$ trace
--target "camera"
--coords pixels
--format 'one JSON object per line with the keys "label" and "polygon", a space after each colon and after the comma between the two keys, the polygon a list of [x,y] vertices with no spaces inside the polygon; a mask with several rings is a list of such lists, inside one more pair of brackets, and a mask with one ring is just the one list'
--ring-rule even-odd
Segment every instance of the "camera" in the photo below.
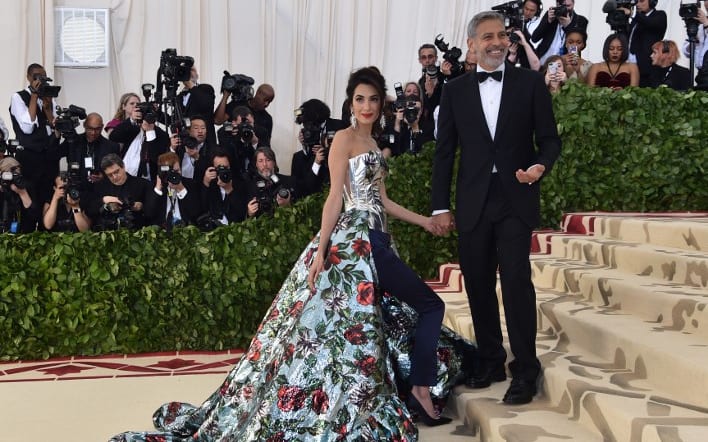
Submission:
{"label": "camera", "polygon": [[448,43],[446,43],[442,34],[438,34],[434,41],[435,46],[443,53],[443,59],[451,64],[451,72],[450,77],[455,77],[464,72],[464,65],[459,60],[462,55],[461,49],[457,47],[450,47]]}
{"label": "camera", "polygon": [[55,121],[55,129],[61,133],[66,138],[71,138],[76,135],[75,128],[80,124],[80,120],[86,119],[87,115],[85,109],[81,107],[73,105],[71,105],[67,108],[57,108],[57,117]]}
{"label": "camera", "polygon": [[57,98],[62,87],[48,84],[53,81],[51,78],[39,74],[35,74],[33,78],[41,82],[36,91],[37,95],[41,98]]}
{"label": "camera", "polygon": [[[504,16],[506,29],[511,28],[518,30],[522,30],[524,21],[523,14],[523,0],[514,0],[492,7],[491,9],[500,13]],[[517,43],[521,40],[519,37],[512,33],[510,36],[510,40]]]}
{"label": "camera", "polygon": [[19,151],[23,151],[24,147],[20,144],[18,140],[14,139],[6,140],[2,139],[0,142],[0,153],[4,155],[8,155],[13,156]]}
{"label": "camera", "polygon": [[151,102],[141,102],[136,105],[136,107],[142,115],[142,119],[136,120],[140,125],[144,121],[150,124],[155,124],[158,118],[158,111],[155,106],[155,103]]}
{"label": "camera", "polygon": [[181,183],[182,177],[179,172],[173,170],[171,166],[167,165],[159,165],[159,172],[160,180],[164,183],[168,183],[176,185]]}
{"label": "camera", "polygon": [[606,13],[606,23],[610,26],[613,31],[627,33],[629,29],[630,16],[625,14],[620,8],[632,9],[636,4],[638,0],[623,0],[619,1],[611,0],[607,0],[603,6],[602,11]]}
{"label": "camera", "polygon": [[314,146],[322,144],[322,129],[321,125],[311,121],[307,121],[302,123],[302,127],[301,131],[303,138],[303,143],[308,150],[313,148]]}
{"label": "camera", "polygon": [[79,201],[81,194],[81,186],[82,182],[80,170],[80,164],[77,162],[72,162],[68,164],[70,170],[60,172],[60,177],[63,183],[63,186],[65,190],[65,198],[70,198],[75,201]]}
{"label": "camera", "polygon": [[309,154],[311,149],[317,145],[321,145],[327,149],[334,136],[334,131],[326,131],[326,123],[330,115],[330,109],[325,103],[317,99],[310,99],[302,103],[300,107],[294,110],[295,119],[295,123],[302,126],[301,132],[306,153]]}
{"label": "camera", "polygon": [[107,203],[102,206],[101,211],[102,217],[100,223],[96,226],[97,230],[118,230],[122,228],[133,229],[136,225],[135,215],[131,210],[134,202],[129,198],[120,198],[120,203]]}
{"label": "camera", "polygon": [[224,183],[228,183],[231,182],[233,176],[230,168],[222,165],[218,165],[215,169],[219,180]]}
{"label": "camera", "polygon": [[564,17],[569,16],[570,12],[566,5],[564,0],[558,0],[556,1],[556,5],[557,6],[550,8],[554,10],[556,18],[557,17]]}
{"label": "camera", "polygon": [[243,102],[253,97],[253,90],[254,78],[241,74],[231,74],[225,69],[221,84],[221,91],[227,91],[231,93],[233,101],[239,102]]}
{"label": "camera", "polygon": [[170,130],[172,134],[177,134],[181,146],[185,148],[193,149],[197,147],[199,143],[197,139],[190,134],[189,130],[191,126],[191,120],[188,118],[184,118],[180,121],[175,122],[170,126]]}
{"label": "camera", "polygon": [[401,83],[395,83],[394,88],[396,96],[396,100],[394,103],[395,111],[403,110],[404,114],[404,118],[409,125],[417,120],[419,111],[418,104],[421,98],[416,95],[409,96],[405,96]]}
{"label": "camera", "polygon": [[187,81],[191,79],[191,69],[194,63],[194,59],[189,56],[178,56],[175,48],[168,48],[161,53],[160,64],[160,69],[166,80],[174,82]]}
{"label": "camera", "polygon": [[242,140],[246,142],[250,142],[254,136],[254,127],[247,121],[242,121],[236,128]]}
{"label": "camera", "polygon": [[272,213],[274,209],[274,197],[271,195],[267,180],[261,179],[256,181],[256,185],[257,191],[256,198],[258,205],[258,214],[268,213]]}
{"label": "camera", "polygon": [[20,172],[7,171],[0,174],[0,185],[5,189],[9,189],[13,183],[18,189],[22,189],[26,188],[26,182],[24,178]]}
{"label": "camera", "polygon": [[679,15],[683,20],[690,19],[696,19],[698,16],[698,11],[700,8],[700,2],[696,1],[695,3],[684,3],[680,4],[679,9]]}

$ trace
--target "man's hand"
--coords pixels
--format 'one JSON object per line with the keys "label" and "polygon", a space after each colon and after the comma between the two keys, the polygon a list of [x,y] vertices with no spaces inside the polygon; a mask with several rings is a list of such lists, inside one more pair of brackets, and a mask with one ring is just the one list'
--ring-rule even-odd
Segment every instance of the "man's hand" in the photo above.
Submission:
{"label": "man's hand", "polygon": [[451,75],[452,69],[452,65],[449,61],[445,60],[441,65],[440,70],[443,74],[447,76]]}
{"label": "man's hand", "polygon": [[525,171],[521,169],[518,169],[515,174],[517,179],[520,183],[526,183],[530,185],[534,183],[540,179],[543,174],[545,170],[545,166],[538,164],[534,164]]}
{"label": "man's hand", "polygon": [[206,171],[204,176],[203,179],[203,185],[206,187],[210,187],[211,182],[215,179],[216,179],[217,175],[216,169],[213,167],[209,167]]}
{"label": "man's hand", "polygon": [[254,196],[248,203],[247,207],[247,211],[248,217],[252,217],[256,215],[259,209],[259,205],[256,198]]}
{"label": "man's hand", "polygon": [[287,198],[285,198],[281,197],[279,193],[276,193],[276,201],[279,207],[288,206],[291,204],[292,196],[290,193]]}
{"label": "man's hand", "polygon": [[315,155],[314,162],[319,165],[320,165],[324,162],[325,158],[325,149],[320,145],[317,145],[313,146],[312,151]]}
{"label": "man's hand", "polygon": [[562,27],[565,28],[571,23],[571,19],[570,15],[566,16],[562,16],[558,17],[558,20]]}
{"label": "man's hand", "polygon": [[455,222],[452,213],[450,211],[431,216],[432,222],[435,226],[434,228],[437,233],[434,234],[439,235],[444,235],[448,233],[455,228]]}

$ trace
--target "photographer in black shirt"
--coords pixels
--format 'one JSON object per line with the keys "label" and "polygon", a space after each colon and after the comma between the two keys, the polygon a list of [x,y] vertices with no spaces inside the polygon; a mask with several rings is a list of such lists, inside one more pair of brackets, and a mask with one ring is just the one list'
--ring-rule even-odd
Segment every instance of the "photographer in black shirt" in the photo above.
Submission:
{"label": "photographer in black shirt", "polygon": [[423,102],[421,91],[419,84],[414,82],[408,82],[403,88],[399,82],[394,85],[396,93],[396,100],[393,104],[394,110],[394,121],[392,129],[394,136],[394,142],[390,149],[393,156],[405,153],[419,153],[424,143],[433,140],[433,128],[429,126],[428,120],[423,118],[426,107]]}
{"label": "photographer in black shirt", "polygon": [[5,157],[0,160],[0,233],[6,232],[13,233],[26,233],[35,231],[40,217],[41,208],[31,184],[23,177],[20,163],[12,157]]}
{"label": "photographer in black shirt", "polygon": [[275,153],[270,147],[260,147],[256,150],[255,159],[257,174],[248,182],[248,192],[249,196],[248,211],[249,217],[272,213],[276,207],[289,206],[299,195],[294,178],[277,172],[278,168]]}
{"label": "photographer in black shirt", "polygon": [[198,183],[189,178],[182,176],[179,156],[173,152],[163,153],[158,158],[158,173],[153,189],[147,195],[145,207],[145,212],[151,224],[163,227],[168,231],[174,227],[195,224],[197,218],[202,213],[200,189]]}
{"label": "photographer in black shirt", "polygon": [[66,172],[61,172],[59,176],[55,178],[54,191],[49,200],[45,201],[43,211],[43,225],[46,230],[53,232],[85,232],[90,230],[92,221],[82,209],[80,206],[80,195],[79,190],[70,186],[69,179]]}
{"label": "photographer in black shirt", "polygon": [[202,206],[207,209],[207,213],[198,220],[197,224],[204,230],[210,230],[220,225],[239,222],[246,220],[247,208],[247,196],[246,185],[239,174],[235,173],[231,165],[230,156],[224,149],[216,149],[212,155],[211,165],[207,170],[202,181]]}
{"label": "photographer in black shirt", "polygon": [[256,126],[252,111],[247,106],[238,106],[232,110],[230,121],[225,122],[218,132],[220,147],[226,151],[236,172],[244,179],[247,180],[255,174],[256,170],[253,158],[256,150],[260,143],[259,131]]}

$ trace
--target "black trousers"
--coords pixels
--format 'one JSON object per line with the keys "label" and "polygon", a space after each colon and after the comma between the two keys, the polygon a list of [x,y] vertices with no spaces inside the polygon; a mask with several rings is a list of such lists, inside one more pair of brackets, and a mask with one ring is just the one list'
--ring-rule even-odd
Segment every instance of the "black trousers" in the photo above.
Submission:
{"label": "black trousers", "polygon": [[505,363],[506,358],[501,330],[500,315],[496,291],[496,272],[499,268],[505,317],[510,346],[515,359],[508,365],[513,377],[530,380],[535,379],[540,372],[541,365],[536,356],[535,340],[537,324],[535,290],[531,280],[531,271],[529,259],[532,229],[518,217],[514,215],[497,174],[493,174],[485,205],[477,225],[471,230],[461,230],[458,237],[459,256],[472,316],[474,329],[482,368]]}
{"label": "black trousers", "polygon": [[418,322],[415,333],[415,340],[411,357],[411,373],[409,381],[411,385],[431,386],[437,384],[437,347],[444,311],[444,303],[434,291],[411,269],[397,256],[391,247],[390,235],[377,230],[369,230],[373,257],[380,288],[412,307],[418,313]]}

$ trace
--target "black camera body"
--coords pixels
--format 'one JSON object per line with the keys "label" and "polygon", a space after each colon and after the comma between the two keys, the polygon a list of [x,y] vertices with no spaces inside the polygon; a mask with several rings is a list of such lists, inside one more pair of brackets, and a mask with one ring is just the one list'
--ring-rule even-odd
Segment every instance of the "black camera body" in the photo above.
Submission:
{"label": "black camera body", "polygon": [[570,11],[565,4],[565,0],[557,0],[556,2],[556,6],[550,9],[553,9],[556,17],[565,17],[569,15]]}
{"label": "black camera body", "polygon": [[242,102],[247,100],[253,97],[254,91],[253,92],[254,78],[241,74],[231,74],[225,69],[221,84],[221,91],[227,91],[231,93],[232,99],[233,101]]}
{"label": "black camera body", "polygon": [[173,170],[171,166],[167,165],[159,165],[159,177],[163,184],[168,183],[175,185],[180,184],[182,180],[182,177],[179,172]]}
{"label": "black camera body", "polygon": [[159,112],[156,108],[156,103],[150,102],[141,102],[136,105],[136,108],[142,113],[142,118],[136,122],[141,123],[144,121],[150,124],[155,124],[159,116]]}
{"label": "black camera body", "polygon": [[0,153],[4,155],[14,156],[19,151],[23,151],[24,147],[20,144],[18,140],[14,139],[5,140],[4,138],[0,140]]}
{"label": "black camera body", "polygon": [[194,63],[194,59],[189,56],[178,56],[175,48],[168,48],[161,53],[160,64],[160,69],[166,80],[175,82],[191,80],[191,69]]}
{"label": "black camera body", "polygon": [[36,91],[38,97],[43,98],[57,98],[62,87],[48,84],[53,81],[51,78],[39,74],[35,74],[34,77],[35,80],[40,80],[40,84]]}
{"label": "black camera body", "polygon": [[18,189],[26,189],[26,182],[24,178],[20,172],[5,171],[0,174],[0,185],[4,188],[2,189],[8,190],[13,183]]}
{"label": "black camera body", "polygon": [[251,142],[255,134],[255,130],[253,126],[247,121],[242,121],[236,128],[241,139],[246,142]]}
{"label": "black camera body", "polygon": [[[505,28],[507,29],[511,27],[515,30],[522,30],[524,22],[523,11],[523,0],[513,0],[493,7],[492,10],[499,12],[504,16],[505,22]],[[510,38],[513,42],[517,42],[520,40],[514,40],[512,36],[516,34],[511,34]],[[520,39],[517,35],[515,39]]]}
{"label": "black camera body", "polygon": [[69,170],[60,172],[60,177],[63,183],[63,186],[65,190],[65,198],[68,197],[75,201],[79,201],[81,196],[82,181],[80,169],[80,164],[76,162],[72,162],[68,164]]}
{"label": "black camera body", "polygon": [[700,8],[700,2],[696,1],[695,3],[684,3],[680,4],[679,9],[679,15],[683,20],[690,19],[696,19],[698,16],[698,11]]}
{"label": "black camera body", "polygon": [[228,183],[232,181],[233,177],[233,176],[232,172],[230,168],[222,165],[218,165],[215,169],[219,180],[224,183]]}
{"label": "black camera body", "polygon": [[303,143],[308,150],[308,151],[317,145],[322,145],[323,129],[321,125],[316,122],[312,121],[303,121],[301,131],[303,138]]}
{"label": "black camera body", "polygon": [[57,108],[57,117],[55,120],[55,129],[61,133],[65,138],[70,139],[76,135],[75,129],[80,123],[80,121],[86,119],[87,115],[85,109],[81,107],[73,105],[71,105],[67,108]]}
{"label": "black camera body", "polygon": [[443,59],[451,64],[451,72],[450,76],[453,77],[457,76],[464,72],[464,64],[460,60],[462,53],[461,49],[457,47],[450,47],[448,43],[446,43],[442,34],[438,34],[434,41],[435,46],[443,53]]}
{"label": "black camera body", "polygon": [[606,23],[612,28],[610,29],[616,32],[627,33],[629,30],[630,20],[630,16],[625,14],[620,8],[632,9],[636,4],[638,0],[621,0],[619,1],[606,1],[602,9],[606,14]]}
{"label": "black camera body", "polygon": [[394,110],[397,111],[403,110],[404,114],[404,118],[409,125],[417,120],[419,111],[418,103],[420,102],[420,97],[416,96],[405,96],[401,83],[395,83],[394,88],[396,96],[396,100],[394,103]]}

